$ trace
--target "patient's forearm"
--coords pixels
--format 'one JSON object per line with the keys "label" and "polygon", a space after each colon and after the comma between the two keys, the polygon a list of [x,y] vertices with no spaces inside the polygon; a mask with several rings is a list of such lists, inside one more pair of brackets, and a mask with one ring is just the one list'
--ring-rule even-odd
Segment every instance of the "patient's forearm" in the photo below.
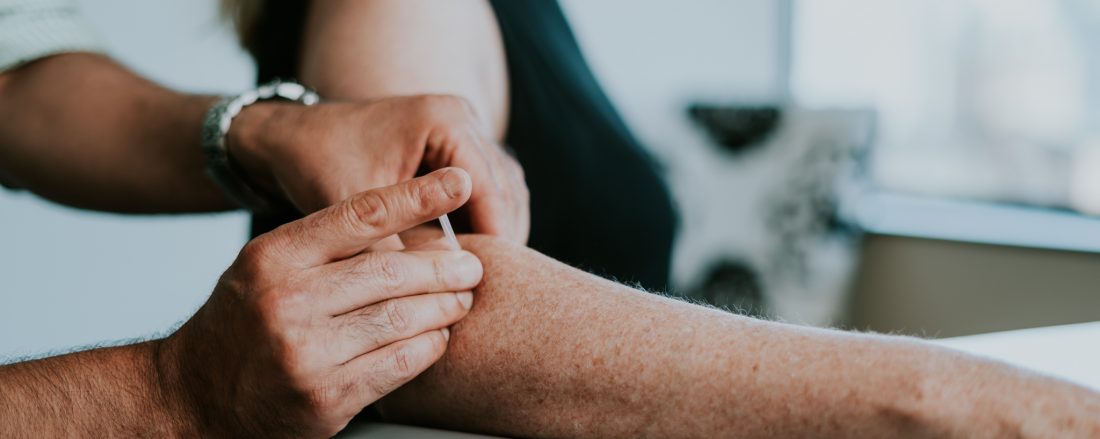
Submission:
{"label": "patient's forearm", "polygon": [[487,270],[470,315],[455,326],[446,357],[424,375],[384,400],[380,408],[387,419],[427,423],[443,427],[519,436],[617,437],[654,436],[744,436],[748,437],[980,435],[1003,436],[1020,432],[1090,436],[1100,434],[1095,414],[1100,412],[1097,395],[1076,387],[904,338],[842,333],[759,321],[640,292],[575,270],[527,249],[477,237],[467,237],[462,246],[480,256]]}

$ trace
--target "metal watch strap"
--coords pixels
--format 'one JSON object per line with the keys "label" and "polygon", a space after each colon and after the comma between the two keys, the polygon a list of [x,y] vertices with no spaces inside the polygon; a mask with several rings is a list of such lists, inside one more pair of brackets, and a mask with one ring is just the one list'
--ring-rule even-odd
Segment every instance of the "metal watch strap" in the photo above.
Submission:
{"label": "metal watch strap", "polygon": [[246,181],[244,176],[230,158],[227,147],[226,138],[233,119],[246,107],[260,101],[279,99],[296,102],[306,105],[313,105],[321,101],[317,93],[300,84],[289,81],[276,80],[236,96],[228,96],[221,99],[207,111],[202,128],[202,146],[206,161],[206,173],[222,188],[225,193],[242,207],[258,212],[274,211],[278,202],[262,195]]}

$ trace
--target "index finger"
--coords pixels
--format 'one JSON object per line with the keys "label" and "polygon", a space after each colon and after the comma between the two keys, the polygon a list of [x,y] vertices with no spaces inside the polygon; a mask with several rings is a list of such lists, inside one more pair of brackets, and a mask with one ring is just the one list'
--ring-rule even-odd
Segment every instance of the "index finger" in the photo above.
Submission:
{"label": "index finger", "polygon": [[346,200],[274,230],[269,238],[284,245],[282,254],[289,259],[288,263],[305,267],[317,266],[354,256],[381,239],[413,227],[459,208],[470,198],[471,182],[469,174],[458,168],[444,168],[421,177],[391,186],[371,190],[354,195]]}

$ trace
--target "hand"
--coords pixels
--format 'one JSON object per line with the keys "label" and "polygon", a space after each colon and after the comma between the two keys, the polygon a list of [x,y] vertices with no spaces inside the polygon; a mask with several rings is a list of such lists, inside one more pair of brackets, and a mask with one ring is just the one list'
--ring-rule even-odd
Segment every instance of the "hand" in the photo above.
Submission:
{"label": "hand", "polygon": [[316,211],[364,190],[393,184],[410,179],[422,168],[437,169],[448,166],[462,167],[472,175],[473,191],[468,208],[473,232],[502,236],[525,244],[529,229],[529,200],[522,169],[514,159],[485,135],[471,106],[461,98],[449,96],[412,96],[357,102],[325,103],[310,107],[285,103],[262,103],[248,107],[235,119],[228,136],[229,155],[242,167],[252,183],[272,195],[284,197],[304,213]]}
{"label": "hand", "polygon": [[199,427],[198,435],[240,437],[330,437],[342,429],[348,421],[365,407],[419,374],[442,356],[449,337],[448,327],[466,315],[472,303],[471,289],[481,281],[482,267],[474,255],[459,251],[362,252],[374,242],[458,208],[470,197],[470,175],[451,167],[395,186],[368,191],[250,241],[220,280],[208,302],[182,328],[163,342],[157,363],[165,394]]}

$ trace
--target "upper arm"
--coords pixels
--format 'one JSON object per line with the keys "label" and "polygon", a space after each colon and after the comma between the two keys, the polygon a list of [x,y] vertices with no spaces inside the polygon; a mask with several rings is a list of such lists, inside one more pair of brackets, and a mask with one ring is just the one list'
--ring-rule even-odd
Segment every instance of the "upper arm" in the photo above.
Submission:
{"label": "upper arm", "polygon": [[507,76],[502,43],[494,16],[486,0],[328,0],[311,2],[305,29],[299,76],[329,99],[367,99],[399,95],[428,94],[447,94],[461,96],[469,101],[481,119],[486,132],[498,140],[503,136],[507,118]]}

